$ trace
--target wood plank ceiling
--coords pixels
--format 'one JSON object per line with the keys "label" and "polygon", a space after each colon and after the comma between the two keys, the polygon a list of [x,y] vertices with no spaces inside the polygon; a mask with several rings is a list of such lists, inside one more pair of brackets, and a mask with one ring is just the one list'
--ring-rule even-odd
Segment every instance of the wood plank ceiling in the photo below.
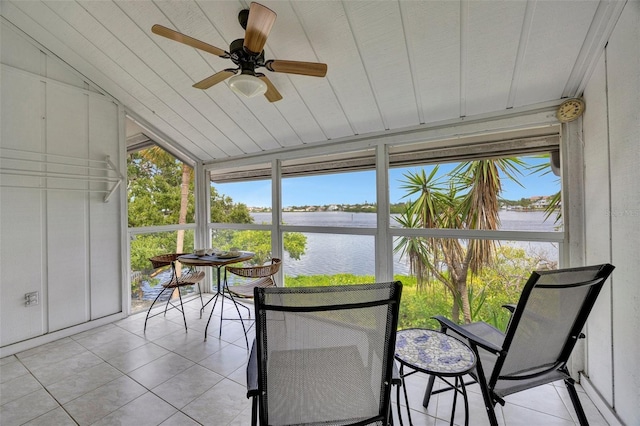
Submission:
{"label": "wood plank ceiling", "polygon": [[224,82],[205,91],[193,88],[193,84],[214,73],[233,66],[232,62],[150,33],[151,25],[158,23],[226,50],[233,40],[244,37],[236,16],[249,2],[196,0],[176,1],[22,1],[2,0],[1,11],[3,17],[83,74],[87,79],[124,104],[128,111],[186,149],[189,154],[203,162],[282,149],[382,131],[390,132],[423,124],[528,106],[580,95],[615,20],[615,1],[473,1],[469,0],[425,1],[264,1],[278,16],[265,47],[266,58],[321,62],[329,64],[326,79],[264,71],[285,98],[272,104],[263,97],[247,99],[233,93]]}

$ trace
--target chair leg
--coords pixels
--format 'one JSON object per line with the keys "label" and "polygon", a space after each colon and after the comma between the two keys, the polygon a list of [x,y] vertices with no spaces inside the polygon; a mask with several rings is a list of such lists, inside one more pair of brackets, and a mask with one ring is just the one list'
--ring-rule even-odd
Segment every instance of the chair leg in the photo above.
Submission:
{"label": "chair leg", "polygon": [[146,331],[147,322],[149,318],[150,313],[154,305],[159,298],[164,292],[167,288],[165,286],[158,294],[150,306],[147,312],[147,314],[145,319],[144,330],[142,331]]}
{"label": "chair leg", "polygon": [[183,301],[181,295],[180,287],[177,287],[178,294],[179,296],[181,309],[180,310],[182,314],[185,327],[185,331],[188,332],[188,330],[184,308]]}
{"label": "chair leg", "polygon": [[[479,385],[482,393],[483,399],[489,420],[491,426],[498,426],[498,421],[494,409],[495,403],[493,399],[487,383],[481,362],[477,361],[476,368],[477,382]],[[477,346],[472,344],[471,347],[478,361],[480,358]]]}
{"label": "chair leg", "polygon": [[258,401],[258,397],[253,395],[252,400],[251,421],[251,425],[253,426],[257,426],[257,421]]}
{"label": "chair leg", "polygon": [[580,426],[588,426],[589,424],[588,420],[584,412],[584,410],[580,401],[574,384],[575,382],[572,378],[568,378],[564,380],[571,400],[577,415],[579,422]]}

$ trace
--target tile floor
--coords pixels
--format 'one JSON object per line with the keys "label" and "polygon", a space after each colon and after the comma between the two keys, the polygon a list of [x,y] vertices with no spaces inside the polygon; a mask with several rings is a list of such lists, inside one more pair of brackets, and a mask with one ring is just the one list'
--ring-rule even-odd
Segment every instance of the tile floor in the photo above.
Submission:
{"label": "tile floor", "polygon": [[[198,301],[186,304],[189,332],[185,332],[180,313],[176,311],[150,319],[146,333],[143,332],[144,314],[137,314],[123,320],[0,359],[0,424],[7,426],[28,424],[54,426],[77,425],[214,425],[250,425],[250,401],[246,398],[245,369],[248,353],[239,321],[224,321],[222,335],[219,339],[219,304],[212,320],[207,341],[203,339],[207,316],[200,319]],[[562,384],[545,386],[508,397],[506,406],[496,408],[500,424],[516,425],[575,426],[577,422],[566,390]],[[452,405],[452,394],[448,392],[434,396],[427,410],[421,404],[427,377],[416,373],[406,380],[413,425],[448,426]],[[470,399],[470,426],[488,424],[477,384],[469,387]],[[607,424],[580,388],[579,392],[591,424],[595,426]],[[456,409],[455,424],[464,424],[462,403]],[[408,423],[403,398],[401,398],[404,422]],[[231,314],[228,303],[225,307],[225,318]]]}

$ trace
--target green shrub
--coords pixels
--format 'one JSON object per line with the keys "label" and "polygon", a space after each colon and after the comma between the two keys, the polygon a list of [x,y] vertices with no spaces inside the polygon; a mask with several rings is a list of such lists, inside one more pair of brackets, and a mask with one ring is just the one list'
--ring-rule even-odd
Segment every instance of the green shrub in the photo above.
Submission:
{"label": "green shrub", "polygon": [[[483,269],[480,274],[470,276],[468,285],[470,303],[474,321],[484,321],[504,330],[510,317],[509,311],[501,306],[510,303],[517,303],[524,284],[532,271],[539,269],[545,260],[530,256],[523,249],[505,246],[499,248],[492,265]],[[448,290],[440,283],[434,280],[426,285],[424,290],[418,291],[415,277],[403,275],[395,275],[394,280],[402,281],[403,285],[398,329],[415,328],[439,328],[438,322],[431,318],[437,314],[450,318],[453,300]],[[376,282],[374,275],[360,276],[350,274],[337,274],[333,275],[322,275],[286,277],[286,286],[299,287],[342,285]]]}

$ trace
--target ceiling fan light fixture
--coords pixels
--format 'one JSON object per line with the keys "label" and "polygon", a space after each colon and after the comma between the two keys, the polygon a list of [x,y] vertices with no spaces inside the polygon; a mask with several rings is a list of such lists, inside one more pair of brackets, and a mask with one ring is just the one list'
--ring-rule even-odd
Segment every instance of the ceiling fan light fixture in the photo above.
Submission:
{"label": "ceiling fan light fixture", "polygon": [[248,74],[240,74],[234,76],[229,79],[229,85],[233,91],[246,97],[249,98],[264,94],[267,90],[267,84],[259,78]]}

